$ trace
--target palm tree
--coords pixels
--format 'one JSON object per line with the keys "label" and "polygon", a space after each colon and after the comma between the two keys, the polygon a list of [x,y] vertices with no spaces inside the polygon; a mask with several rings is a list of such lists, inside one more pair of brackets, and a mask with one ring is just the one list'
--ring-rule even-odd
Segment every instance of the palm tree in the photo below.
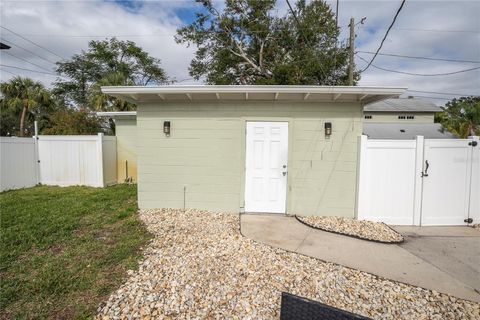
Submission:
{"label": "palm tree", "polygon": [[120,99],[112,97],[101,92],[101,86],[126,86],[133,85],[132,81],[125,77],[125,75],[119,72],[114,72],[106,75],[102,78],[92,85],[92,89],[90,94],[89,101],[92,108],[98,111],[128,111],[136,109],[136,105]]}
{"label": "palm tree", "polygon": [[28,112],[35,108],[36,108],[45,103],[49,103],[50,99],[49,93],[41,83],[28,78],[23,78],[18,76],[13,78],[8,82],[2,83],[0,85],[0,90],[3,96],[3,101],[8,107],[21,109],[21,112],[19,128],[19,136],[24,136],[25,119]]}

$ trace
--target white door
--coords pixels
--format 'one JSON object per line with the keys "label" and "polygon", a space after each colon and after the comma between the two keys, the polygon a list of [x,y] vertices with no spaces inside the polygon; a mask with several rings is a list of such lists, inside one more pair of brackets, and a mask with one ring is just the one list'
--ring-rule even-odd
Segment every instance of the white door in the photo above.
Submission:
{"label": "white door", "polygon": [[246,123],[246,171],[245,194],[245,212],[261,212],[282,213],[286,212],[287,169],[288,151],[288,122],[252,122]]}
{"label": "white door", "polygon": [[425,226],[432,225],[465,225],[464,219],[468,218],[471,168],[472,158],[472,147],[468,144],[471,140],[427,140],[426,138],[425,142],[423,172],[423,197],[421,217],[421,224]]}

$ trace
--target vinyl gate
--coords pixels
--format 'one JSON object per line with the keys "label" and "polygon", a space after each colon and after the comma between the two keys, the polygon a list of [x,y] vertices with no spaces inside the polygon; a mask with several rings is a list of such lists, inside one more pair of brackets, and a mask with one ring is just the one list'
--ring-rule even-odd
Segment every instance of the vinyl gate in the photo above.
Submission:
{"label": "vinyl gate", "polygon": [[40,176],[40,183],[48,185],[58,185],[62,186],[83,185],[98,187],[104,187],[116,183],[116,138],[111,136],[105,136],[101,133],[96,136],[47,136],[39,135],[38,140],[39,168]]}
{"label": "vinyl gate", "polygon": [[418,136],[416,140],[368,140],[366,136],[362,136],[360,143],[357,206],[357,218],[399,225],[463,225],[469,221],[480,223],[480,154],[479,137],[468,139],[424,139]]}

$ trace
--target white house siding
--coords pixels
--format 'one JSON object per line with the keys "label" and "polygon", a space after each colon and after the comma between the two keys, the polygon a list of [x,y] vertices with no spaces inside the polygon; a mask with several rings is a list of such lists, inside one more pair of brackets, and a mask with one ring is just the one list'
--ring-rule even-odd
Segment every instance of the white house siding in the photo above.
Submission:
{"label": "white house siding", "polygon": [[[366,122],[387,123],[434,123],[434,113],[421,112],[423,113],[415,112],[373,112],[365,111],[363,116],[371,116],[371,119],[362,119]],[[412,119],[399,119],[398,116],[411,116],[412,114],[416,118]]]}

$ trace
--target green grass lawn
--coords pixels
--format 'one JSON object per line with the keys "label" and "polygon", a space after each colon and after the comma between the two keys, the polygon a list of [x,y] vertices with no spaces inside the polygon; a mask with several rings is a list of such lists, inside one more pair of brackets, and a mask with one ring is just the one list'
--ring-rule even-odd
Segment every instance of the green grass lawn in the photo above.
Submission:
{"label": "green grass lawn", "polygon": [[137,216],[136,185],[119,185],[103,189],[84,187],[68,187],[64,188],[43,186],[0,193],[1,234],[0,253],[0,318],[12,319],[25,318],[55,318],[59,319],[88,318],[94,315],[99,304],[103,300],[125,280],[126,270],[135,268],[141,254],[140,248],[146,244],[151,237]]}

